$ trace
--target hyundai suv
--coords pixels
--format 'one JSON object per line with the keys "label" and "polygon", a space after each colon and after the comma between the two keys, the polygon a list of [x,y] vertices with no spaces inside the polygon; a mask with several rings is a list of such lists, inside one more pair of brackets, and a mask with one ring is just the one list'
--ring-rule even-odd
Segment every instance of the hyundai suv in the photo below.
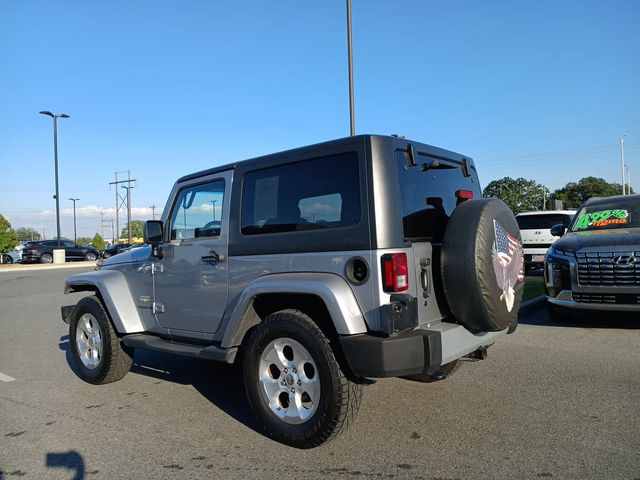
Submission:
{"label": "hyundai suv", "polygon": [[584,203],[567,229],[562,224],[552,228],[552,233],[562,237],[550,247],[545,260],[545,283],[550,315],[554,319],[559,320],[590,312],[640,312],[640,194],[602,198],[593,198]]}

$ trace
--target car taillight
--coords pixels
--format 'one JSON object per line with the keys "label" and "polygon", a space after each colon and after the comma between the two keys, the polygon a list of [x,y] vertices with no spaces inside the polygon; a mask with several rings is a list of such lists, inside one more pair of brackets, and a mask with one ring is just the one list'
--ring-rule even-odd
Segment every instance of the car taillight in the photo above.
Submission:
{"label": "car taillight", "polygon": [[457,204],[461,203],[466,200],[471,200],[475,197],[473,192],[474,191],[461,189],[456,191],[455,195],[458,201]]}
{"label": "car taillight", "polygon": [[395,253],[393,254],[386,254],[381,257],[382,265],[383,289],[386,292],[399,292],[407,290],[409,286],[409,284],[407,257],[406,253]]}

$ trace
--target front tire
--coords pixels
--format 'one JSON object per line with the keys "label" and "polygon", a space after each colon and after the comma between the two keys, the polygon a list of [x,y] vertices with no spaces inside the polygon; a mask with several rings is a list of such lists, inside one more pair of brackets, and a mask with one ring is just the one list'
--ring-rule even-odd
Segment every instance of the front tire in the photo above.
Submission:
{"label": "front tire", "polygon": [[88,383],[97,384],[105,384],[120,380],[129,370],[133,361],[133,350],[123,345],[112,326],[107,313],[99,299],[93,295],[80,300],[75,307],[69,326],[69,335],[73,360],[80,378]]}
{"label": "front tire", "polygon": [[53,262],[53,257],[51,254],[47,253],[43,253],[40,259],[41,263],[45,264],[49,264]]}
{"label": "front tire", "polygon": [[243,362],[245,386],[250,407],[266,435],[282,443],[298,448],[313,448],[332,439],[348,426],[356,416],[362,397],[362,385],[353,383],[344,375],[332,350],[329,341],[320,328],[305,313],[295,310],[284,310],[270,315],[251,332],[243,349]]}
{"label": "front tire", "polygon": [[85,257],[85,260],[88,261],[96,261],[97,257],[93,252],[88,252]]}

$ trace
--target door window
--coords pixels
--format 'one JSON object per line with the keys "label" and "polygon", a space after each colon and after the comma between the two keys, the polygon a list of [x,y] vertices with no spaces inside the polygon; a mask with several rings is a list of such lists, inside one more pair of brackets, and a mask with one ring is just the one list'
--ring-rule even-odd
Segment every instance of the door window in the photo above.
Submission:
{"label": "door window", "polygon": [[173,207],[170,222],[170,240],[190,240],[199,238],[214,237],[220,236],[225,184],[224,180],[218,180],[204,184],[196,185],[181,190],[178,195]]}

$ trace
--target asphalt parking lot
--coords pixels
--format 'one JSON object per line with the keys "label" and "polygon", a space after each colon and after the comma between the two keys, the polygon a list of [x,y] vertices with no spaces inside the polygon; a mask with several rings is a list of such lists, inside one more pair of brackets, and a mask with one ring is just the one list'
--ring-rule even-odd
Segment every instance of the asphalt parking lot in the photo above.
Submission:
{"label": "asphalt parking lot", "polygon": [[232,367],[152,353],[136,352],[134,369],[121,382],[95,387],[80,381],[69,367],[68,327],[60,321],[59,306],[79,298],[61,293],[66,276],[88,267],[74,269],[14,270],[0,273],[0,478],[280,478],[320,478],[507,479],[573,478],[640,479],[640,320],[601,317],[585,323],[552,324],[539,303],[521,313],[519,330],[490,348],[488,360],[466,364],[446,381],[427,385],[400,379],[385,379],[367,387],[358,419],[344,435],[320,448],[304,452],[275,443],[256,431],[245,400],[240,372]]}

